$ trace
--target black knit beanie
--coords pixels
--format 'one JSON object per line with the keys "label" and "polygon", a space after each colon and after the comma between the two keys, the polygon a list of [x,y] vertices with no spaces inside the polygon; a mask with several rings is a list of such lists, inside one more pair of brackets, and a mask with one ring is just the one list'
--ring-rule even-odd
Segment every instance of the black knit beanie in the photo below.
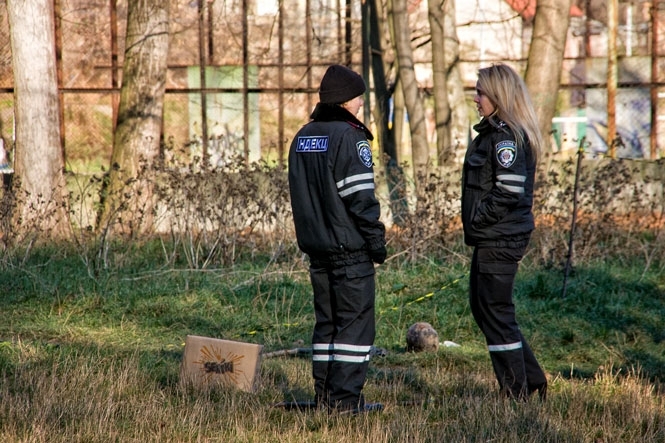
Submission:
{"label": "black knit beanie", "polygon": [[339,65],[330,65],[322,79],[319,91],[320,102],[328,104],[341,104],[361,95],[366,91],[366,86],[362,77],[358,74],[345,66]]}

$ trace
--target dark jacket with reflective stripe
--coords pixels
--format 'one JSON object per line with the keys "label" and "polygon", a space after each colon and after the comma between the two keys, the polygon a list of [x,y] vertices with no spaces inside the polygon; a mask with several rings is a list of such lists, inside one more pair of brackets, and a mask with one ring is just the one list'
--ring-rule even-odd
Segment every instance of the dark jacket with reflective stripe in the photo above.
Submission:
{"label": "dark jacket with reflective stripe", "polygon": [[298,244],[301,250],[309,255],[313,265],[350,265],[371,260],[368,251],[385,245],[385,228],[380,219],[380,205],[375,196],[374,175],[369,140],[373,139],[370,131],[350,113],[340,106],[319,103],[312,114],[312,120],[298,131],[291,144],[288,162],[291,203]]}
{"label": "dark jacket with reflective stripe", "polygon": [[516,146],[515,139],[509,127],[502,122],[484,118],[473,129],[479,133],[469,147],[464,160],[462,183],[462,219],[466,244],[473,246],[517,247],[526,244],[535,225],[532,210],[536,161],[530,149]]}

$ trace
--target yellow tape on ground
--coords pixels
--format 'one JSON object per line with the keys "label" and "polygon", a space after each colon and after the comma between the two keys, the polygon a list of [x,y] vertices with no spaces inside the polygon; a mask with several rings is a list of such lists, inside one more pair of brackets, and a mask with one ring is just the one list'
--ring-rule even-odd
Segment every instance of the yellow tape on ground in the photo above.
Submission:
{"label": "yellow tape on ground", "polygon": [[393,306],[389,308],[379,311],[379,314],[383,314],[388,311],[396,311],[403,307],[409,306],[415,303],[421,302],[429,298],[432,298],[435,294],[440,293],[445,289],[449,288],[463,279],[466,275],[466,274],[459,277],[447,284],[443,286],[436,291],[430,292],[413,300],[407,302],[399,306]]}
{"label": "yellow tape on ground", "polygon": [[[440,293],[444,290],[456,284],[464,278],[466,277],[467,273],[444,285],[436,291],[430,292],[413,300],[407,302],[399,306],[395,306],[379,311],[379,314],[383,314],[388,311],[396,311],[402,308],[425,300],[434,297],[435,294]],[[287,328],[300,326],[300,324],[296,322],[297,323],[285,323],[273,325],[271,327],[258,329],[239,334],[236,334],[232,337],[237,338],[244,336],[253,336],[267,329],[274,329],[280,326]]]}

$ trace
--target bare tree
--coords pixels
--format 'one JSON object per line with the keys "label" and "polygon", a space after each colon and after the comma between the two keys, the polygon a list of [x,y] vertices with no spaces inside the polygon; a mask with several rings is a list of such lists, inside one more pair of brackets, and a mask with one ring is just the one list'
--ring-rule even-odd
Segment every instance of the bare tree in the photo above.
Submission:
{"label": "bare tree", "polygon": [[[169,41],[169,0],[136,0],[128,2],[127,30],[120,101],[110,170],[104,192],[104,205],[99,227],[106,230],[116,219],[123,222],[122,230],[142,230],[150,227],[153,207],[152,198],[152,189],[144,183],[136,183],[136,179],[142,169],[153,164],[159,152]],[[141,226],[129,224],[134,222],[143,222]]]}
{"label": "bare tree", "polygon": [[545,140],[549,139],[552,119],[556,110],[557,96],[561,78],[562,64],[570,18],[571,0],[539,0],[537,3],[531,44],[529,50],[525,80],[534,101],[534,105],[539,118],[540,128]]}
{"label": "bare tree", "polygon": [[49,0],[8,0],[7,4],[13,61],[16,129],[14,194],[17,198],[15,216],[23,229],[29,226],[53,238],[62,237],[69,229],[67,194],[65,185],[63,152],[60,141],[59,108],[55,48],[55,31],[53,2]]}
{"label": "bare tree", "polygon": [[395,49],[399,75],[402,88],[409,121],[414,172],[414,177],[417,183],[419,174],[423,174],[429,158],[429,149],[427,138],[424,107],[421,97],[414,70],[413,51],[411,45],[411,36],[407,13],[406,0],[389,0],[389,14],[391,25],[391,32]]}
{"label": "bare tree", "polygon": [[445,158],[451,147],[451,134],[450,130],[451,116],[451,110],[448,97],[447,78],[447,72],[452,64],[450,60],[456,59],[457,53],[453,52],[448,53],[445,42],[445,30],[446,26],[444,8],[454,2],[450,0],[428,0],[428,16],[430,27],[432,55],[435,124],[436,128],[438,165],[445,165]]}
{"label": "bare tree", "polygon": [[462,79],[459,67],[459,40],[457,36],[454,0],[428,0],[428,16],[430,27],[432,59],[435,124],[437,140],[437,158],[439,167],[454,162],[459,148],[468,131],[469,119],[465,102],[464,83]]}
{"label": "bare tree", "polygon": [[373,110],[377,124],[378,141],[384,156],[386,175],[393,221],[398,226],[403,224],[405,217],[408,213],[408,206],[405,196],[403,171],[399,164],[400,159],[398,153],[394,125],[390,125],[389,116],[390,100],[392,93],[388,86],[388,81],[386,73],[388,69],[381,37],[384,33],[385,28],[380,0],[374,0],[369,2],[368,18],[370,31],[370,53],[376,105]]}
{"label": "bare tree", "polygon": [[[460,59],[460,43],[457,33],[456,13],[454,0],[444,0],[444,41],[445,61],[448,98],[448,102],[452,104],[450,122],[450,140],[451,146],[444,149],[448,149],[450,154],[459,154],[459,146],[465,146],[468,140],[469,116],[466,104],[466,94],[464,90],[464,83],[459,65]],[[464,152],[463,148],[460,152]]]}

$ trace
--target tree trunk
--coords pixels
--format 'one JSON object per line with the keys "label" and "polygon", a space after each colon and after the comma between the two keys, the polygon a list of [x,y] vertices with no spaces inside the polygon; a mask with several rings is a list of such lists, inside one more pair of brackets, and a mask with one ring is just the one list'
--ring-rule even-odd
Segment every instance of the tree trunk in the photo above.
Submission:
{"label": "tree trunk", "polygon": [[150,180],[140,180],[139,176],[153,166],[159,152],[167,63],[169,36],[169,0],[136,0],[128,2],[127,30],[120,101],[111,162],[107,185],[103,195],[104,205],[98,229],[120,232],[147,232],[152,226],[154,204]]}
{"label": "tree trunk", "polygon": [[392,121],[394,137],[399,147],[398,154],[399,159],[403,160],[413,156],[411,148],[408,143],[403,143],[404,139],[406,115],[407,114],[406,110],[403,87],[399,74],[399,72],[395,80],[393,95],[393,121]]}
{"label": "tree trunk", "polygon": [[446,164],[452,150],[451,141],[451,110],[448,96],[447,79],[447,74],[458,54],[452,51],[448,53],[447,49],[457,49],[454,47],[446,48],[446,27],[450,25],[446,21],[444,10],[446,3],[451,4],[453,0],[428,0],[428,16],[430,27],[432,59],[433,84],[434,96],[434,114],[437,144],[437,164],[441,166]]}
{"label": "tree trunk", "polygon": [[451,151],[455,154],[455,160],[459,162],[462,158],[469,142],[469,131],[470,119],[466,102],[467,99],[464,90],[464,82],[459,68],[456,63],[448,73],[448,83],[449,101],[456,105],[452,108],[451,131],[451,141],[453,144]]}
{"label": "tree trunk", "polygon": [[52,0],[8,0],[7,5],[11,39],[12,61],[15,84],[14,94],[15,98],[16,140],[14,160],[15,178],[12,192],[16,199],[14,216],[16,222],[20,221],[22,232],[38,233],[44,238],[61,238],[69,232],[68,201],[64,170],[64,161],[60,138],[60,122],[55,47],[55,30],[53,4]]}
{"label": "tree trunk", "polygon": [[382,160],[384,161],[393,222],[398,226],[403,225],[405,218],[408,213],[408,207],[404,187],[405,183],[403,171],[399,164],[399,157],[395,138],[394,125],[392,128],[389,121],[389,110],[391,93],[387,84],[383,45],[381,43],[383,27],[379,18],[381,16],[378,3],[382,0],[374,0],[369,3],[369,10],[370,46],[371,62],[373,78],[375,99],[376,104],[373,110],[377,124],[377,137],[381,151],[384,155]]}
{"label": "tree trunk", "polygon": [[466,105],[467,98],[464,89],[464,83],[460,69],[459,62],[459,41],[457,33],[455,1],[451,0],[444,0],[444,50],[446,54],[447,79],[446,77],[449,103],[452,103],[450,129],[451,143],[450,152],[452,156],[451,160],[462,159],[468,143],[469,125],[469,117],[468,108]]}
{"label": "tree trunk", "polygon": [[549,140],[552,128],[552,119],[555,114],[565,46],[569,24],[571,0],[539,0],[537,4],[532,37],[525,76],[525,81],[532,97],[539,120],[540,127],[544,140]]}
{"label": "tree trunk", "polygon": [[425,171],[429,157],[424,107],[416,80],[410,37],[411,36],[406,5],[406,0],[389,0],[389,15],[392,19],[392,33],[396,54],[400,82],[402,87],[407,112],[411,137],[412,156],[414,171],[414,177],[417,186]]}

